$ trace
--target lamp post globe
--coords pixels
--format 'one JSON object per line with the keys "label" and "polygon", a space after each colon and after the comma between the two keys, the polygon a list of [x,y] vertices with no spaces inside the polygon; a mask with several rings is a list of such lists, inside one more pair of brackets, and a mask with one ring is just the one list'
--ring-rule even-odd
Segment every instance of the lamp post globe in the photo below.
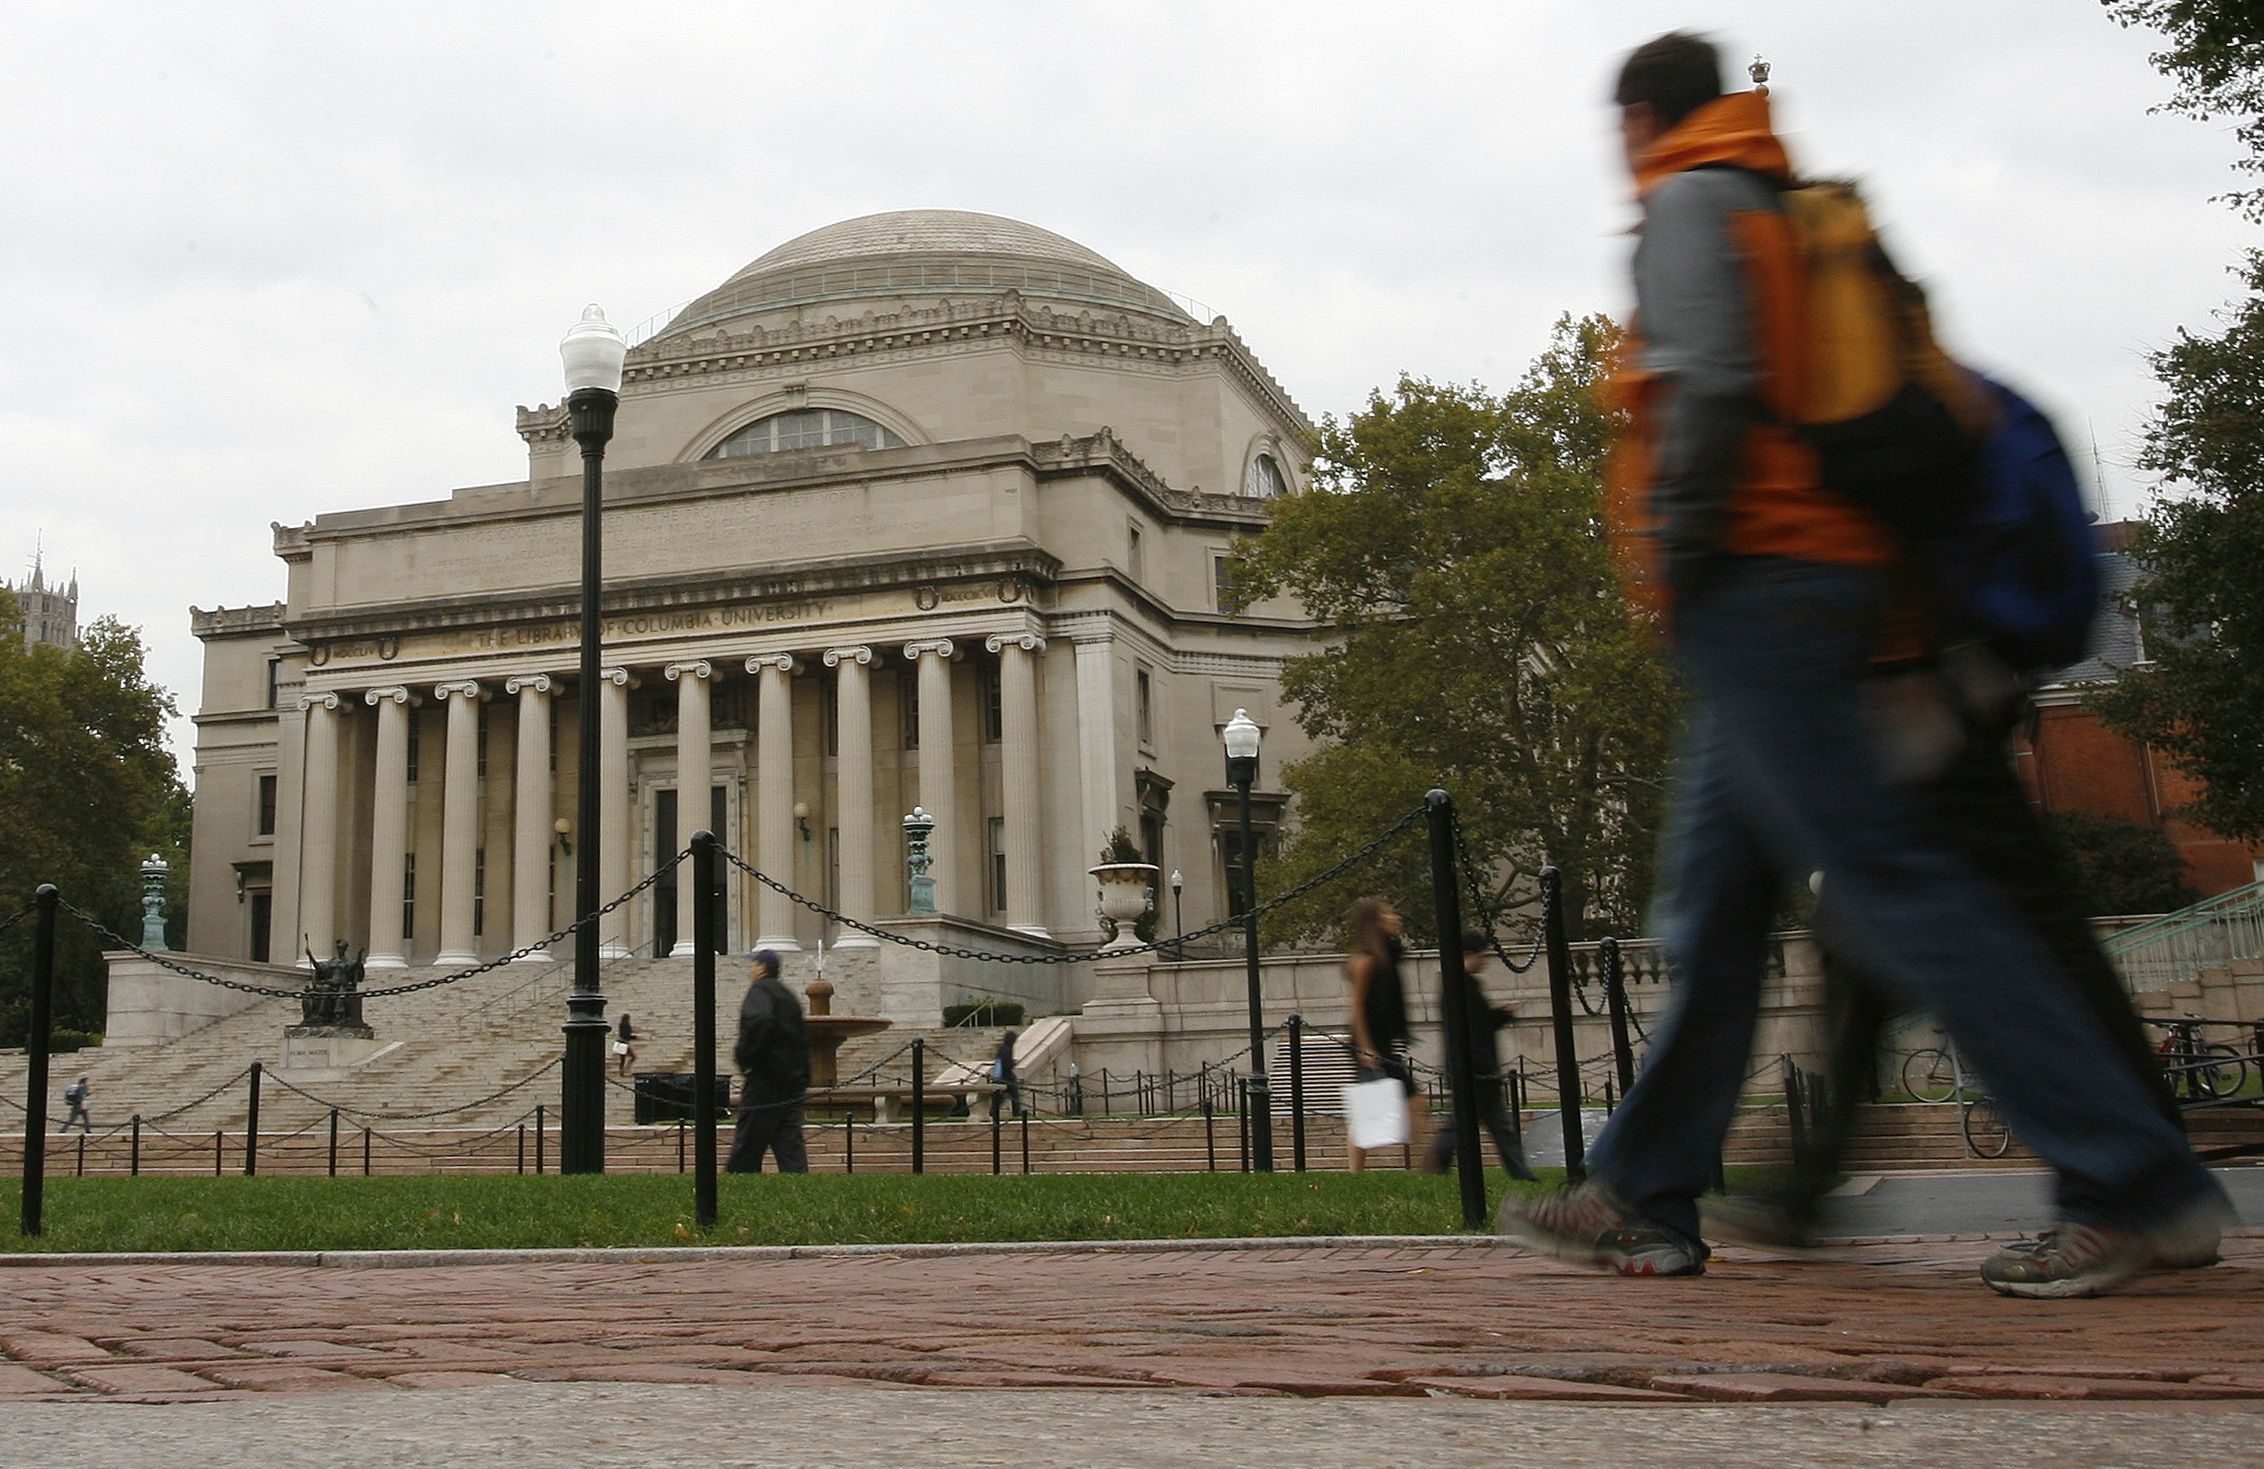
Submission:
{"label": "lamp post globe", "polygon": [[1238,794],[1241,903],[1244,925],[1250,1064],[1248,1103],[1253,1165],[1258,1172],[1273,1172],[1270,1094],[1267,1077],[1262,1009],[1251,792],[1256,779],[1261,740],[1261,730],[1244,709],[1238,709],[1223,730],[1227,782]]}
{"label": "lamp post globe", "polygon": [[592,303],[560,342],[571,435],[581,447],[583,461],[582,546],[578,688],[578,845],[572,850],[576,865],[573,991],[569,996],[562,1069],[560,1168],[565,1174],[604,1172],[604,1046],[608,1033],[599,976],[599,857],[604,836],[600,789],[600,721],[597,708],[602,656],[602,498],[604,449],[612,434],[627,350],[626,339],[606,321],[603,309]]}

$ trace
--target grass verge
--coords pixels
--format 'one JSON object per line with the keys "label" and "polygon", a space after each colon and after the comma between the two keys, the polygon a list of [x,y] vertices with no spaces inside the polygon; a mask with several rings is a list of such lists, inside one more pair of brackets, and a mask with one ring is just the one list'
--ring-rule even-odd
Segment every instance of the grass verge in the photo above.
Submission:
{"label": "grass verge", "polygon": [[[724,1176],[720,1181],[718,1226],[706,1234],[695,1228],[693,1181],[683,1175],[499,1176],[58,1179],[47,1182],[41,1235],[0,1235],[9,1253],[511,1248],[963,1242],[1457,1233],[1462,1223],[1454,1178],[1374,1171],[1366,1175],[1308,1174],[803,1175]],[[20,1189],[12,1181],[0,1194],[10,1224],[20,1218]],[[1489,1211],[1505,1188],[1536,1190],[1544,1185],[1511,1185],[1498,1173],[1489,1177]]]}

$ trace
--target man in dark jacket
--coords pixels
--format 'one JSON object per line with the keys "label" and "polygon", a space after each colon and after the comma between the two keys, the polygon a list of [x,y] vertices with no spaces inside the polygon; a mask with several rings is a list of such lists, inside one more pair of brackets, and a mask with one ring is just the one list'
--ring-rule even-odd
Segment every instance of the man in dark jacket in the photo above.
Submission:
{"label": "man in dark jacket", "polygon": [[[1477,977],[1492,957],[1493,944],[1485,931],[1469,930],[1462,935],[1463,961],[1462,996],[1465,1008],[1464,1033],[1470,1057],[1478,1119],[1491,1137],[1505,1170],[1516,1180],[1531,1181],[1536,1177],[1524,1160],[1519,1123],[1508,1111],[1497,1043],[1497,1031],[1516,1017],[1513,1007],[1491,1005]],[[1425,1153],[1424,1169],[1432,1174],[1443,1173],[1454,1163],[1456,1152],[1455,1128],[1451,1124],[1435,1129]]]}
{"label": "man in dark jacket", "polygon": [[806,1173],[808,1168],[803,1132],[803,1103],[811,1075],[806,1025],[800,1001],[779,977],[780,961],[775,951],[764,949],[751,953],[751,982],[740,1008],[734,1060],[743,1077],[733,1143],[725,1171],[733,1173],[761,1172],[764,1153],[771,1152],[781,1173]]}

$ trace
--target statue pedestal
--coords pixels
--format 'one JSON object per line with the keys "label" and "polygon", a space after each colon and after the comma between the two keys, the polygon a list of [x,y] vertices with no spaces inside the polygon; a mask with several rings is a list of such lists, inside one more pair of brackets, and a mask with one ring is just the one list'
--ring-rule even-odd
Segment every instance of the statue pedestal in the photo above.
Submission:
{"label": "statue pedestal", "polygon": [[336,1073],[328,1079],[340,1079],[391,1046],[378,1042],[367,1025],[336,1024],[286,1026],[278,1070],[296,1075],[303,1073]]}

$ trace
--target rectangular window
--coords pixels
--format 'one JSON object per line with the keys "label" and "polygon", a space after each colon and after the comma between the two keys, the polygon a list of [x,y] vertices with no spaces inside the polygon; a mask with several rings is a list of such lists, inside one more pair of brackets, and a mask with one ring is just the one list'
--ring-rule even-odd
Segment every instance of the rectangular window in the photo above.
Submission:
{"label": "rectangular window", "polygon": [[405,750],[406,782],[413,785],[419,781],[420,751],[420,720],[416,709],[412,707],[406,713],[406,737]]}
{"label": "rectangular window", "polygon": [[1139,744],[1144,748],[1152,748],[1154,739],[1153,696],[1153,683],[1150,671],[1140,668],[1135,674],[1136,686],[1136,731]]}
{"label": "rectangular window", "polygon": [[404,948],[412,948],[415,931],[416,861],[414,852],[407,852],[403,858],[403,874],[401,922]]}
{"label": "rectangular window", "polygon": [[258,891],[249,895],[249,920],[250,926],[248,952],[251,962],[264,964],[271,961],[271,936],[273,905],[272,892]]}
{"label": "rectangular window", "polygon": [[277,776],[272,773],[263,773],[257,777],[257,818],[256,835],[271,836],[275,834],[277,815]]}
{"label": "rectangular window", "polygon": [[266,709],[272,710],[278,708],[281,658],[272,657],[266,660],[265,676],[264,705]]}
{"label": "rectangular window", "polygon": [[488,773],[488,751],[490,727],[490,705],[482,698],[477,704],[475,740],[476,745],[475,764],[476,777],[484,780]]}
{"label": "rectangular window", "polygon": [[1228,615],[1236,615],[1244,609],[1244,603],[1234,590],[1233,585],[1230,552],[1218,551],[1212,555],[1212,574],[1215,610]]}
{"label": "rectangular window", "polygon": [[474,861],[472,906],[472,931],[475,937],[484,934],[485,872],[485,847],[475,848]]}
{"label": "rectangular window", "polygon": [[838,686],[829,681],[824,688],[825,754],[829,756],[838,756],[840,730]]}
{"label": "rectangular window", "polygon": [[982,666],[980,673],[983,715],[982,730],[983,742],[990,744],[1000,743],[1003,737],[1003,706],[1001,682],[998,663],[993,662]]}
{"label": "rectangular window", "polygon": [[1127,571],[1134,581],[1143,581],[1145,575],[1143,534],[1139,523],[1128,523],[1127,556]]}
{"label": "rectangular window", "polygon": [[1007,874],[1003,817],[992,817],[987,820],[989,847],[990,908],[994,912],[1003,912],[1007,905]]}
{"label": "rectangular window", "polygon": [[919,746],[919,704],[916,668],[908,667],[902,671],[900,682],[900,704],[903,712],[901,748],[907,751],[917,750]]}

